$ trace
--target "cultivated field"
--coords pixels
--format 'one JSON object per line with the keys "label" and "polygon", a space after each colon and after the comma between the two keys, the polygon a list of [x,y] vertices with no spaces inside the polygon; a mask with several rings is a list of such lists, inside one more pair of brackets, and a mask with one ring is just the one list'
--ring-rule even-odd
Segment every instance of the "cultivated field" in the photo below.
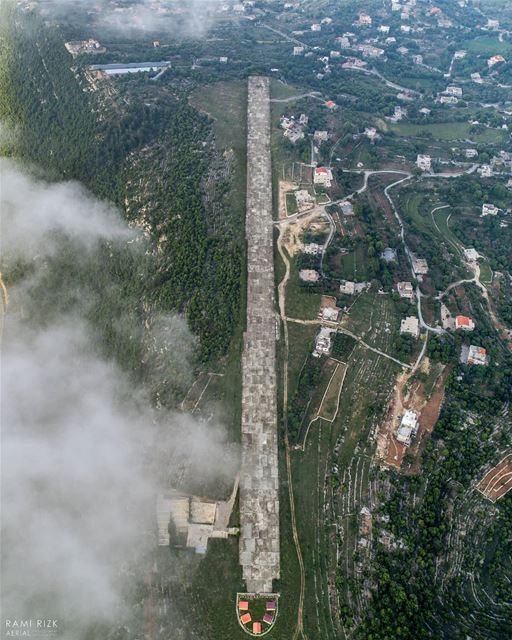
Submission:
{"label": "cultivated field", "polygon": [[493,502],[495,502],[504,496],[512,487],[512,454],[508,454],[501,462],[488,472],[480,482],[475,487],[487,498]]}

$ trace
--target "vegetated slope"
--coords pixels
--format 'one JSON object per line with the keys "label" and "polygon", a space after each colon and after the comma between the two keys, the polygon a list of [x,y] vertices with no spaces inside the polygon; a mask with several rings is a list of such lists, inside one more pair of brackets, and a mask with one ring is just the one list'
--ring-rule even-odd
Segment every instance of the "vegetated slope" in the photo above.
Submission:
{"label": "vegetated slope", "polygon": [[[91,312],[108,352],[116,357],[130,350],[132,357],[119,360],[134,372],[142,363],[132,344],[117,344],[112,335],[115,331],[115,318],[119,304],[129,310],[136,325],[142,327],[144,317],[154,312],[184,312],[200,340],[200,357],[204,361],[222,356],[226,351],[239,318],[239,280],[241,271],[243,226],[236,211],[228,211],[225,201],[230,188],[229,169],[214,150],[209,120],[187,105],[185,90],[178,83],[171,88],[158,86],[147,78],[121,79],[91,92],[78,62],[73,61],[63,46],[65,37],[54,27],[45,25],[35,16],[4,5],[2,9],[2,49],[0,63],[0,117],[10,134],[8,146],[3,151],[43,170],[49,180],[78,179],[98,196],[115,201],[130,221],[143,227],[149,246],[138,252],[116,256],[117,265],[107,251],[102,257],[98,287],[109,272],[113,278],[99,308]],[[50,263],[45,265],[49,290],[62,278]],[[87,270],[80,276],[87,281]]]}

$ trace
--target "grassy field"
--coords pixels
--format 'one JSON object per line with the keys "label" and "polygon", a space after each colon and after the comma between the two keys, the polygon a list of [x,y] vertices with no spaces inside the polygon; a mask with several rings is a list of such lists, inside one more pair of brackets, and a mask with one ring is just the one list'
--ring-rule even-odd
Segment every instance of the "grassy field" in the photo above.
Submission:
{"label": "grassy field", "polygon": [[298,275],[299,271],[296,258],[290,259],[290,278],[287,284],[286,291],[286,312],[287,316],[300,319],[313,319],[317,318],[320,305],[321,294],[309,291],[302,286]]}
{"label": "grassy field", "polygon": [[247,85],[245,81],[232,81],[230,82],[221,82],[206,86],[202,86],[192,93],[190,100],[191,105],[200,111],[207,113],[213,120],[213,126],[217,148],[223,152],[227,151],[233,153],[233,180],[231,192],[232,207],[245,209],[246,160],[247,92]]}
{"label": "grassy field", "polygon": [[455,250],[459,251],[459,242],[451,230],[449,225],[449,221],[453,213],[451,207],[445,209],[439,210],[433,213],[435,223],[441,234],[450,244]]}
{"label": "grassy field", "polygon": [[297,212],[298,210],[296,199],[295,195],[292,193],[287,193],[286,196],[286,205],[287,215],[291,215]]}
{"label": "grassy field", "polygon": [[301,325],[296,323],[288,322],[289,342],[289,397],[293,392],[297,385],[300,373],[309,352],[312,352],[314,347],[314,338],[318,331],[318,327],[313,325]]}
{"label": "grassy field", "polygon": [[336,416],[340,394],[347,367],[345,364],[338,364],[330,380],[321,404],[319,411],[319,415],[329,421],[333,421]]}
{"label": "grassy field", "polygon": [[341,262],[342,272],[339,277],[350,281],[363,282],[367,280],[367,262],[368,258],[367,249],[365,244],[359,244],[354,251],[341,256]]}
{"label": "grassy field", "polygon": [[286,99],[292,97],[296,95],[300,95],[308,92],[311,90],[300,87],[293,85],[286,84],[279,80],[272,78],[270,86],[271,94],[271,99]]}
{"label": "grassy field", "polygon": [[480,263],[480,275],[481,281],[485,284],[492,284],[492,272],[491,268],[487,259],[483,259],[479,261]]}
{"label": "grassy field", "polygon": [[463,42],[461,48],[474,53],[491,56],[499,53],[503,55],[512,52],[512,44],[506,40],[500,42],[497,36],[490,35],[486,35]]}
{"label": "grassy field", "polygon": [[[192,580],[185,603],[191,613],[191,630],[200,627],[201,637],[221,637],[226,640],[239,640],[248,637],[239,625],[236,616],[236,592],[245,590],[238,558],[238,539],[232,538],[226,540],[210,540],[208,554],[200,563]],[[216,83],[193,94],[193,105],[207,112],[213,117],[216,140],[219,149],[233,149],[235,156],[235,206],[245,206],[245,131],[246,91],[245,82]],[[286,475],[283,437],[281,431],[279,456],[281,484],[280,506],[281,540],[281,578],[275,586],[280,595],[279,614],[275,626],[267,637],[277,640],[290,640],[290,626],[296,619],[299,580],[298,571],[298,562],[291,532],[291,520]],[[218,370],[224,375],[212,378],[195,412],[206,416],[208,404],[215,405],[223,416],[233,440],[240,441],[241,383],[240,360],[243,320],[232,349]],[[298,372],[310,348],[317,328],[290,324],[290,337],[299,346],[291,355],[291,359]],[[285,268],[281,260],[276,258],[276,280],[281,279]],[[282,360],[278,365],[278,380],[282,381]],[[236,525],[239,517],[237,508],[232,519],[232,524]],[[278,345],[278,353],[283,346],[281,340]],[[315,314],[319,305],[315,302]],[[282,388],[278,393],[282,398]]]}
{"label": "grassy field", "polygon": [[408,123],[401,123],[395,124],[390,127],[397,135],[407,137],[423,137],[430,133],[434,139],[443,140],[451,140],[470,139],[479,143],[500,143],[504,141],[504,135],[503,131],[496,129],[486,129],[482,132],[478,134],[470,133],[471,125],[464,122],[445,123],[427,124],[423,125]]}
{"label": "grassy field", "polygon": [[[345,629],[338,625],[335,610],[337,598],[334,586],[337,574],[342,575],[343,592],[356,580],[355,563],[358,536],[357,515],[362,506],[366,506],[373,441],[368,437],[375,423],[378,407],[382,408],[398,367],[392,362],[357,345],[351,354],[340,400],[340,409],[332,425],[321,419],[312,424],[304,452],[293,452],[293,475],[297,509],[300,515],[298,523],[302,550],[306,569],[305,628],[308,637],[328,640],[348,637]],[[377,309],[379,324],[386,324],[386,305]],[[365,326],[359,326],[362,331],[368,331],[370,318],[367,314]],[[383,347],[388,346],[389,337],[386,333]]]}

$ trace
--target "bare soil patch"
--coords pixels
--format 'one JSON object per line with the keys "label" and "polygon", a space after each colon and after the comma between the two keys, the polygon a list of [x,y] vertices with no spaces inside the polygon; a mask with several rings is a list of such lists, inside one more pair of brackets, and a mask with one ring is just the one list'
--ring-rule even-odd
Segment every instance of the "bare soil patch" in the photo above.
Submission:
{"label": "bare soil patch", "polygon": [[[422,453],[438,419],[444,396],[444,390],[449,369],[443,366],[440,370],[429,398],[427,396],[425,384],[417,379],[406,392],[406,386],[410,376],[409,372],[403,373],[398,376],[394,392],[387,409],[386,415],[378,430],[377,437],[377,456],[385,465],[401,469],[405,455],[410,454],[413,459],[411,463],[404,472],[413,475],[420,472]],[[407,447],[396,439],[396,432],[405,410],[412,410],[418,414],[419,428],[411,446]],[[428,374],[428,368],[422,372]]]}

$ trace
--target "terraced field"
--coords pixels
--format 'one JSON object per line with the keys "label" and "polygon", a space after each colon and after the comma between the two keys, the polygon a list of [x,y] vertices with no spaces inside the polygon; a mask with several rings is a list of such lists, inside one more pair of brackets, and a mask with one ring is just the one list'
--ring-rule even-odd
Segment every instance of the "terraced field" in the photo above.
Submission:
{"label": "terraced field", "polygon": [[[356,343],[355,347],[349,355],[339,402],[339,409],[332,423],[320,418],[311,424],[304,451],[293,451],[293,473],[296,508],[301,515],[298,524],[300,541],[304,559],[306,578],[304,620],[307,637],[336,638],[347,637],[345,631],[339,624],[341,601],[355,599],[356,610],[364,610],[363,590],[349,590],[347,581],[358,580],[358,519],[361,508],[373,504],[373,493],[370,479],[377,423],[400,366]],[[388,325],[393,321],[392,303],[387,297],[364,294],[354,314],[349,320],[350,326],[383,349],[391,349],[392,335]],[[297,379],[297,373],[293,371],[292,381]]]}

